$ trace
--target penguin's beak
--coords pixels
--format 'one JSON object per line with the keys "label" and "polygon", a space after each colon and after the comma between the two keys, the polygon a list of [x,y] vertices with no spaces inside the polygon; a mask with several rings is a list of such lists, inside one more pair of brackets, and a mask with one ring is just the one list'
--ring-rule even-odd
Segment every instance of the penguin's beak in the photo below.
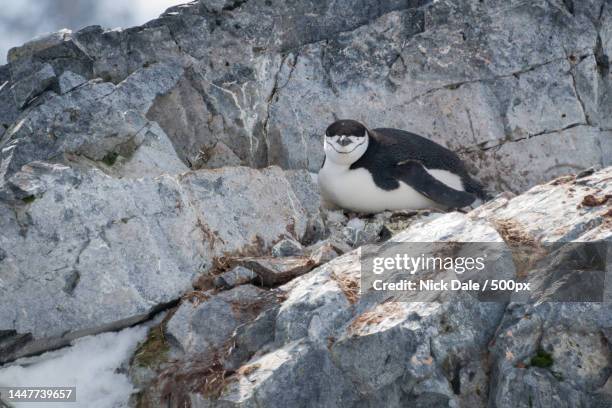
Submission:
{"label": "penguin's beak", "polygon": [[339,145],[344,147],[352,143],[352,141],[346,136],[341,136],[337,142]]}

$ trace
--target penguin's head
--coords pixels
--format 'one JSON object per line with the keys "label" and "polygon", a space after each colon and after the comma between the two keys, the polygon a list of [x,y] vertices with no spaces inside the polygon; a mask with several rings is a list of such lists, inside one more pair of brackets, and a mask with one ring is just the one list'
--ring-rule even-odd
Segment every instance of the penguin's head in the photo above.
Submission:
{"label": "penguin's head", "polygon": [[367,128],[359,122],[352,120],[338,120],[330,125],[325,132],[324,141],[324,148],[326,159],[341,165],[350,165],[356,161],[364,154],[368,147],[369,137]]}

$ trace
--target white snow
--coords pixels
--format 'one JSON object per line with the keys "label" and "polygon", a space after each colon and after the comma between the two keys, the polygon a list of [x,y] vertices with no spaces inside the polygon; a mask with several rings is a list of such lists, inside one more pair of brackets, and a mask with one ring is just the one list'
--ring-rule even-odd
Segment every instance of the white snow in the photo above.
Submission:
{"label": "white snow", "polygon": [[109,332],[74,340],[71,346],[35,357],[18,360],[10,366],[0,367],[0,386],[22,387],[35,386],[75,386],[77,402],[73,403],[23,403],[14,405],[18,407],[40,407],[44,408],[61,407],[75,408],[80,407],[97,408],[122,407],[127,406],[128,398],[134,390],[126,374],[117,371],[133,354],[139,342],[145,338],[148,329],[143,326],[125,329],[119,332]]}

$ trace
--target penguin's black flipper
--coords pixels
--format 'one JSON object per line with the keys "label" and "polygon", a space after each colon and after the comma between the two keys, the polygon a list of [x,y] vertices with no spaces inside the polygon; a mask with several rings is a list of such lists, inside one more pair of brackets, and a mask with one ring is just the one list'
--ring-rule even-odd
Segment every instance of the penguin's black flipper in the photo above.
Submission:
{"label": "penguin's black flipper", "polygon": [[396,178],[404,182],[428,198],[438,203],[451,208],[461,208],[470,205],[475,201],[476,197],[472,194],[462,191],[456,190],[448,186],[431,175],[420,162],[413,160],[407,160],[399,163],[394,169]]}

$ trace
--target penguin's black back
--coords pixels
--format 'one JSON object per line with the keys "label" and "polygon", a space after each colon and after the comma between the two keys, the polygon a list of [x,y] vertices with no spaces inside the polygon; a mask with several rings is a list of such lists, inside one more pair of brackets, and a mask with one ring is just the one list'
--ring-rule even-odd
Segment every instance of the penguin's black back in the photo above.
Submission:
{"label": "penguin's black back", "polygon": [[352,169],[362,167],[372,172],[386,171],[386,166],[395,166],[402,161],[415,160],[420,162],[427,168],[445,170],[456,174],[461,178],[467,192],[471,193],[482,199],[487,199],[486,194],[481,184],[471,178],[460,158],[453,152],[430,140],[410,132],[389,128],[377,128],[369,132],[370,140],[368,148],[361,158],[351,165]]}

